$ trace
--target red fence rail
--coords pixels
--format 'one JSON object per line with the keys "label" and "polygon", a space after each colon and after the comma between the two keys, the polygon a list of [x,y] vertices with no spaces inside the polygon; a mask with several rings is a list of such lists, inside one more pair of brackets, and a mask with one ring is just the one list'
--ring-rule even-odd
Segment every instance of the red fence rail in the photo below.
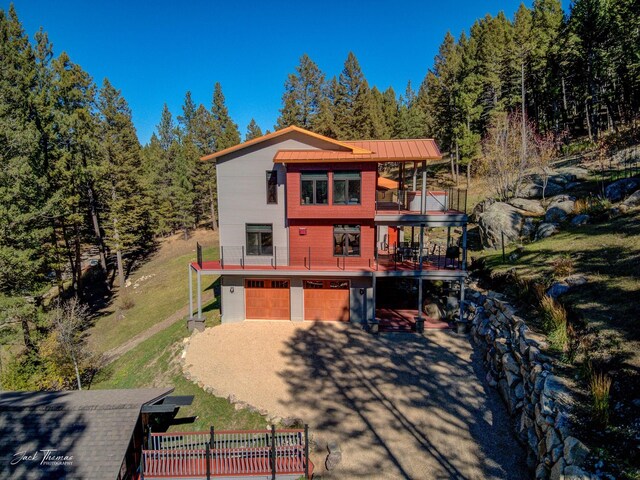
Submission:
{"label": "red fence rail", "polygon": [[209,432],[188,432],[150,433],[147,442],[147,449],[142,450],[141,478],[208,478],[239,476],[261,476],[270,475],[274,479],[281,475],[295,475],[310,478],[312,467],[308,459],[308,426],[303,429],[232,431],[214,431],[213,426]]}

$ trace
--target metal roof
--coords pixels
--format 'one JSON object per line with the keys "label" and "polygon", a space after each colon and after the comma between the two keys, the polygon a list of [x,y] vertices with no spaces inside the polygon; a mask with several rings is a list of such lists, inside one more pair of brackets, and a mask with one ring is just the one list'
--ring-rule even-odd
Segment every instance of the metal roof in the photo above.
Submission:
{"label": "metal roof", "polygon": [[396,162],[438,160],[442,158],[439,150],[434,140],[430,139],[406,139],[404,140],[382,140],[348,141],[342,142],[357,148],[370,151],[370,153],[358,153],[346,151],[330,150],[279,150],[274,157],[274,163],[303,163],[332,162]]}

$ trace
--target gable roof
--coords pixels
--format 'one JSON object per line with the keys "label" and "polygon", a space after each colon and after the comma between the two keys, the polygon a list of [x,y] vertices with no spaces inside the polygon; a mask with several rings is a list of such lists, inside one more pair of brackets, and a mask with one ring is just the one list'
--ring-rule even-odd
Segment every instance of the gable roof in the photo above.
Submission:
{"label": "gable roof", "polygon": [[205,161],[212,160],[228,154],[281,136],[292,132],[296,132],[317,139],[322,140],[346,151],[352,154],[366,154],[371,152],[364,148],[345,142],[338,141],[293,125],[271,133],[222,150],[218,152],[211,153],[200,158],[200,160]]}
{"label": "gable roof", "polygon": [[[121,468],[143,405],[157,402],[172,392],[173,388],[96,390],[45,392],[0,392],[0,478],[117,478]],[[55,449],[52,455],[73,457],[70,464],[41,464],[46,449]],[[29,455],[38,454],[37,460],[23,460],[11,466],[14,455],[19,452]]]}

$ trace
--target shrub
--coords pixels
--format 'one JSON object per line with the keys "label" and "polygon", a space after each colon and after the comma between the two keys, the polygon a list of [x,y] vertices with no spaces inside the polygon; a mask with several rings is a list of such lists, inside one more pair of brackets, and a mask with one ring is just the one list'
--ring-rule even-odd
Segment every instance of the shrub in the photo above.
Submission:
{"label": "shrub", "polygon": [[120,303],[121,310],[128,310],[134,307],[135,306],[135,302],[133,298],[130,294],[126,293],[123,293],[120,298],[119,304]]}
{"label": "shrub", "polygon": [[593,403],[592,405],[594,418],[605,426],[608,424],[609,416],[609,403],[610,389],[612,381],[611,377],[602,372],[591,375],[590,388]]}
{"label": "shrub", "polygon": [[543,295],[540,301],[540,308],[543,327],[548,336],[552,348],[561,351],[567,351],[569,346],[569,334],[567,320],[567,313],[564,307],[558,302],[548,295]]}
{"label": "shrub", "polygon": [[574,272],[574,261],[569,255],[565,255],[555,259],[551,262],[553,275],[557,279],[564,278],[570,275]]}
{"label": "shrub", "polygon": [[607,199],[600,196],[590,196],[576,200],[574,207],[574,214],[587,214],[596,217],[604,215],[611,207],[611,202]]}

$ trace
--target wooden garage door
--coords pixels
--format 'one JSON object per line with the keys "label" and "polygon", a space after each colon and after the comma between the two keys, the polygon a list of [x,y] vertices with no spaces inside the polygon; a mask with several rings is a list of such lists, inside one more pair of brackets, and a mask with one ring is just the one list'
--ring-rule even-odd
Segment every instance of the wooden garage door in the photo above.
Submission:
{"label": "wooden garage door", "polygon": [[246,319],[252,319],[290,320],[290,285],[289,280],[245,280]]}
{"label": "wooden garage door", "polygon": [[349,309],[349,282],[344,280],[307,280],[303,282],[304,292],[304,320],[337,321],[349,321],[350,316]]}

